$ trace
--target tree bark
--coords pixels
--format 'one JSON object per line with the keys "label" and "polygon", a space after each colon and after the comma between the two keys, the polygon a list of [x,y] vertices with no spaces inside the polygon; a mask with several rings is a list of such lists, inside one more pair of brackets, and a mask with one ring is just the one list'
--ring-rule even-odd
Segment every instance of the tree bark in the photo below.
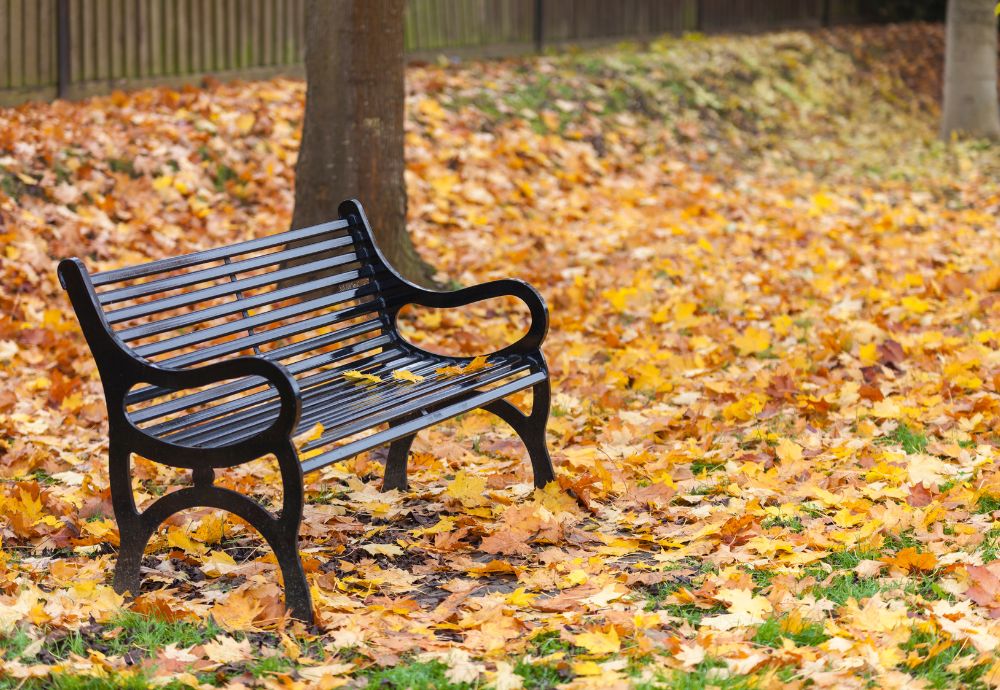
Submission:
{"label": "tree bark", "polygon": [[944,91],[944,109],[941,136],[947,141],[955,132],[975,137],[1000,138],[1000,101],[997,89],[997,54],[998,42],[995,12],[996,0],[949,0],[947,12],[947,28]]}
{"label": "tree bark", "polygon": [[339,202],[354,197],[363,203],[380,248],[394,267],[410,279],[429,286],[434,270],[418,256],[406,228],[406,193],[404,175],[404,62],[403,39],[404,0],[308,0],[306,7],[306,56],[307,91],[302,140],[296,168],[295,206],[291,228],[307,227],[335,218]]}

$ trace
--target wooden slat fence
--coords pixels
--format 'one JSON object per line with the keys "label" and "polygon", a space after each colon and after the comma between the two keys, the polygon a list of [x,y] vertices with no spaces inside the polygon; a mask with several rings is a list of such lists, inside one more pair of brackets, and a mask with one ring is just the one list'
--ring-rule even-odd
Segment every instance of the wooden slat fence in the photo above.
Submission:
{"label": "wooden slat fence", "polygon": [[[71,98],[148,85],[194,83],[207,74],[221,79],[258,78],[281,73],[302,75],[306,0],[0,0],[0,106],[61,95]],[[407,0],[404,45],[413,58],[430,58],[442,52],[466,56],[484,56],[523,53],[549,46],[596,43],[694,31],[750,31],[863,21],[862,0]]]}

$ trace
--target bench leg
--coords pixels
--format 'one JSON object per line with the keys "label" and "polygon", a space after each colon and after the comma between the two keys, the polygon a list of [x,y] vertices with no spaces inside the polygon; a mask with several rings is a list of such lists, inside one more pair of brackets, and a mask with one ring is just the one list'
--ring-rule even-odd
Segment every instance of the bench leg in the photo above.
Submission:
{"label": "bench leg", "polygon": [[546,427],[550,409],[550,385],[547,379],[533,387],[531,412],[527,416],[511,403],[506,400],[496,400],[483,408],[498,416],[513,428],[527,448],[532,465],[535,487],[543,488],[555,479],[554,469],[548,451],[546,440]]}
{"label": "bench leg", "polygon": [[416,435],[410,435],[397,440],[390,443],[385,468],[382,491],[389,491],[395,489],[404,491],[408,488],[407,471],[408,455]]}
{"label": "bench leg", "polygon": [[214,472],[210,469],[194,470],[194,485],[167,494],[141,512],[136,509],[131,488],[130,452],[118,446],[111,446],[110,467],[112,500],[119,528],[121,548],[115,570],[114,589],[121,594],[128,592],[135,596],[139,593],[141,561],[146,544],[160,524],[175,513],[194,507],[204,507],[225,510],[240,517],[257,529],[275,554],[284,580],[286,606],[294,617],[308,624],[312,623],[313,615],[310,591],[298,551],[298,532],[302,516],[304,496],[302,474],[294,448],[291,443],[275,452],[281,472],[283,488],[283,505],[279,515],[275,515],[253,500],[232,490],[214,486]]}
{"label": "bench leg", "polygon": [[120,594],[129,593],[133,596],[138,595],[141,579],[140,575],[141,561],[149,536],[134,502],[134,497],[131,486],[131,454],[128,449],[112,442],[109,448],[109,475],[112,504],[119,533],[120,546],[114,572],[113,589]]}

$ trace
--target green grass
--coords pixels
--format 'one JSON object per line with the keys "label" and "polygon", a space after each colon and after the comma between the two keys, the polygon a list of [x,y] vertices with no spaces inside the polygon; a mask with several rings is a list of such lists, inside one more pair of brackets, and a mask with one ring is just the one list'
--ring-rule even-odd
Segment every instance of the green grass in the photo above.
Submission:
{"label": "green grass", "polygon": [[725,467],[725,462],[713,461],[702,459],[692,461],[690,470],[691,468],[692,475],[699,476],[703,474],[717,471]]}
{"label": "green grass", "polygon": [[[881,551],[869,550],[859,550],[858,549],[835,552],[824,558],[823,561],[831,566],[833,570],[850,570],[858,566],[859,563],[864,560],[876,560],[882,556]],[[822,570],[824,578],[826,573]]]}
{"label": "green grass", "polygon": [[128,174],[130,177],[135,178],[141,177],[141,174],[136,171],[133,160],[114,158],[109,158],[108,163],[109,167],[112,172]]}
{"label": "green grass", "polygon": [[797,533],[803,531],[804,526],[800,518],[796,516],[791,518],[769,517],[761,523],[761,527],[765,529],[769,529],[773,527],[779,527],[786,528]]}
{"label": "green grass", "polygon": [[445,674],[448,668],[445,664],[439,661],[420,662],[410,661],[396,666],[379,668],[365,674],[368,681],[367,687],[382,690],[465,690],[479,686],[466,683],[454,683],[448,680]]}
{"label": "green grass", "polygon": [[21,656],[24,650],[34,640],[22,630],[17,629],[9,636],[0,640],[0,657],[7,660],[15,660]]}
{"label": "green grass", "polygon": [[798,647],[819,645],[831,637],[825,633],[823,624],[812,622],[803,622],[801,629],[796,632],[789,632],[781,628],[786,617],[768,619],[758,627],[757,631],[752,639],[759,644],[775,648],[781,648],[783,640],[787,639],[792,641]]}
{"label": "green grass", "polygon": [[958,657],[973,654],[974,648],[954,642],[937,654],[931,657],[929,653],[932,648],[944,639],[933,633],[915,630],[906,643],[900,646],[905,652],[915,652],[923,660],[911,668],[906,664],[901,664],[898,668],[925,682],[927,687],[938,689],[951,688],[976,689],[988,687],[980,679],[989,667],[988,663],[975,666],[961,671],[949,670],[948,666]]}
{"label": "green grass", "polygon": [[976,513],[983,514],[991,513],[997,510],[1000,510],[1000,496],[987,495],[980,496],[977,503]]}
{"label": "green grass", "polygon": [[[912,529],[909,529],[897,535],[893,534],[889,534],[884,537],[883,547],[883,551],[890,551],[897,552],[906,548],[914,548],[919,551],[923,551],[923,544],[916,538]],[[871,559],[877,560],[880,556],[875,556]]]}
{"label": "green grass", "polygon": [[231,180],[238,180],[239,178],[238,174],[230,167],[222,163],[217,163],[213,181],[215,189],[220,192],[225,190],[226,183]]}
{"label": "green grass", "polygon": [[[89,649],[94,648],[110,656],[119,656],[136,650],[150,656],[170,644],[175,644],[181,649],[212,640],[221,631],[211,620],[202,625],[181,621],[167,621],[161,618],[149,617],[127,610],[109,622],[104,631],[118,630],[106,639],[103,635],[86,634],[76,631],[45,644],[39,654],[46,653],[57,659],[64,659],[73,654],[86,656]],[[0,642],[5,650],[4,657],[10,660],[19,659],[31,640],[25,633],[18,631]],[[27,663],[32,659],[21,659]]]}
{"label": "green grass", "polygon": [[818,585],[812,588],[811,593],[818,599],[827,599],[839,605],[843,605],[852,598],[859,602],[872,596],[881,591],[882,587],[876,578],[859,578],[852,573],[842,573],[834,576],[828,585]]}
{"label": "green grass", "polygon": [[533,655],[538,656],[544,656],[558,652],[562,652],[571,655],[586,651],[581,648],[577,647],[562,639],[558,631],[545,631],[534,636],[530,641],[530,650]]}
{"label": "green grass", "polygon": [[680,618],[689,624],[693,627],[698,627],[704,617],[721,614],[726,611],[725,607],[718,605],[708,608],[701,608],[694,604],[670,604],[660,607],[673,617]]}
{"label": "green grass", "polygon": [[1000,555],[1000,528],[992,528],[985,535],[984,540],[980,546],[980,550],[984,563],[988,563],[997,560]]}
{"label": "green grass", "polygon": [[530,690],[550,690],[569,680],[569,675],[564,675],[554,666],[541,663],[530,663],[522,659],[515,664],[513,671],[524,679],[524,687]]}
{"label": "green grass", "polygon": [[702,690],[706,687],[721,690],[741,690],[757,687],[758,680],[755,676],[741,675],[729,676],[725,669],[726,665],[720,660],[706,659],[691,671],[670,671],[658,674],[654,680],[636,684],[635,689],[640,690]]}
{"label": "green grass", "polygon": [[[108,678],[59,674],[54,674],[47,677],[22,680],[7,678],[0,678],[0,690],[145,690],[152,686],[144,675],[127,676],[117,675]],[[171,690],[179,685],[172,683],[166,686],[160,686]]]}
{"label": "green grass", "polygon": [[208,620],[204,626],[184,621],[167,621],[159,618],[143,616],[133,612],[125,612],[111,623],[109,627],[120,627],[124,630],[117,643],[123,647],[138,647],[149,652],[153,652],[171,644],[184,648],[209,641],[222,632],[213,621]]}
{"label": "green grass", "polygon": [[283,656],[273,656],[256,659],[246,665],[246,671],[256,678],[259,678],[277,673],[285,673],[289,671],[294,667],[294,663],[289,659]]}
{"label": "green grass", "polygon": [[953,602],[956,601],[955,596],[941,588],[936,579],[931,575],[924,575],[915,578],[905,586],[904,592],[908,594],[915,594],[920,596],[927,600],[945,600]]}
{"label": "green grass", "polygon": [[925,451],[929,441],[927,437],[923,434],[912,430],[905,424],[900,424],[893,432],[888,435],[877,440],[876,442],[883,445],[900,445],[907,454],[921,453]]}
{"label": "green grass", "polygon": [[649,590],[645,607],[645,610],[650,611],[663,608],[665,604],[665,600],[678,590],[686,586],[686,583],[680,580],[671,580],[657,584]]}

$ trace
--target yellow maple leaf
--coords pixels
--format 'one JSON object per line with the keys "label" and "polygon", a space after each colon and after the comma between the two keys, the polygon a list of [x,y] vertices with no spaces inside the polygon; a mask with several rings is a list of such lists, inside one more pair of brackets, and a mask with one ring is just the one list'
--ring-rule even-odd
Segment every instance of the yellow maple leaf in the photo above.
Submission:
{"label": "yellow maple leaf", "polygon": [[344,378],[361,383],[379,383],[382,381],[380,377],[372,374],[363,373],[355,370],[344,372]]}
{"label": "yellow maple leaf", "polygon": [[574,663],[572,667],[573,673],[579,676],[600,676],[604,674],[604,668],[599,664],[593,661],[583,661]]}
{"label": "yellow maple leaf", "polygon": [[319,439],[322,435],[324,431],[324,426],[320,423],[316,423],[310,431],[308,435],[305,439],[305,441],[314,441]]}
{"label": "yellow maple leaf", "polygon": [[158,191],[162,191],[172,186],[173,182],[173,177],[169,175],[164,175],[154,178],[152,184],[153,188]]}
{"label": "yellow maple leaf", "polygon": [[723,415],[727,420],[744,421],[748,420],[760,413],[764,408],[767,398],[755,393],[751,394],[726,406],[723,410]]}
{"label": "yellow maple leaf", "polygon": [[631,287],[625,287],[614,290],[605,291],[603,295],[611,304],[615,311],[620,312],[624,312],[628,298],[634,296],[638,292],[637,288]]}
{"label": "yellow maple leaf", "polygon": [[104,539],[113,533],[115,529],[115,524],[111,519],[103,519],[86,522],[81,525],[82,530],[98,538]]}
{"label": "yellow maple leaf", "polygon": [[814,213],[820,213],[828,210],[834,207],[834,199],[827,194],[822,192],[818,192],[812,196],[812,207],[811,211]]}
{"label": "yellow maple leaf", "polygon": [[203,545],[195,541],[182,529],[171,529],[167,535],[167,542],[169,546],[183,550],[186,553],[199,556],[207,553],[207,548]]}
{"label": "yellow maple leaf", "polygon": [[920,298],[912,296],[904,296],[901,301],[902,306],[909,312],[913,314],[918,315],[925,313],[931,308],[928,302]]}
{"label": "yellow maple leaf", "polygon": [[226,552],[217,550],[213,550],[203,558],[201,568],[204,573],[211,577],[217,577],[228,574],[238,569],[239,567],[235,560]]}
{"label": "yellow maple leaf", "polygon": [[360,547],[372,555],[395,556],[403,555],[403,550],[397,544],[368,544]]}
{"label": "yellow maple leaf", "polygon": [[486,482],[484,478],[471,475],[463,471],[459,471],[446,490],[445,494],[460,501],[466,507],[478,506],[487,503],[484,494],[486,487]]}
{"label": "yellow maple leaf", "polygon": [[485,368],[487,364],[487,356],[484,355],[480,355],[473,358],[473,360],[466,365],[463,370],[463,373],[471,373]]}
{"label": "yellow maple leaf", "polygon": [[619,652],[621,648],[621,641],[614,626],[609,626],[606,631],[594,631],[577,634],[574,638],[574,644],[585,649],[591,654],[602,656]]}
{"label": "yellow maple leaf", "polygon": [[402,369],[393,371],[393,378],[397,380],[412,383],[422,382],[426,377],[415,374],[408,370]]}
{"label": "yellow maple leaf", "polygon": [[463,367],[452,365],[441,367],[434,371],[441,376],[447,376],[470,373],[478,371],[486,367],[488,357],[485,355],[480,355],[475,357]]}
{"label": "yellow maple leaf", "polygon": [[785,336],[790,332],[794,322],[790,316],[786,315],[780,315],[772,319],[772,325],[776,333],[780,336]]}
{"label": "yellow maple leaf", "polygon": [[734,339],[733,343],[738,349],[741,356],[756,354],[766,351],[771,346],[771,337],[770,333],[764,330],[753,327],[748,327],[745,332]]}
{"label": "yellow maple leaf", "polygon": [[873,343],[869,343],[865,345],[862,345],[859,349],[859,358],[862,364],[866,366],[872,366],[878,362],[877,344]]}
{"label": "yellow maple leaf", "polygon": [[249,133],[253,127],[256,121],[256,117],[250,113],[245,113],[236,118],[236,125],[241,134],[245,134]]}
{"label": "yellow maple leaf", "polygon": [[875,403],[872,407],[872,416],[883,419],[899,419],[902,415],[902,409],[898,402],[887,399]]}
{"label": "yellow maple leaf", "polygon": [[753,594],[753,590],[745,588],[741,589],[720,589],[715,598],[727,603],[728,613],[704,618],[702,623],[707,626],[722,630],[727,630],[737,627],[746,627],[763,623],[765,619],[764,614],[772,612],[773,608],[771,604],[765,597]]}
{"label": "yellow maple leaf", "polygon": [[530,605],[531,603],[538,595],[529,593],[526,592],[524,587],[519,587],[508,595],[506,601],[509,605],[521,607]]}
{"label": "yellow maple leaf", "polygon": [[227,598],[223,601],[215,603],[210,612],[211,616],[223,629],[234,632],[238,631],[243,632],[256,629],[253,622],[264,610],[265,604],[249,590],[242,589],[231,592]]}
{"label": "yellow maple leaf", "polygon": [[779,459],[786,462],[792,462],[801,460],[803,456],[803,448],[790,439],[784,438],[778,444],[776,448],[776,454]]}

